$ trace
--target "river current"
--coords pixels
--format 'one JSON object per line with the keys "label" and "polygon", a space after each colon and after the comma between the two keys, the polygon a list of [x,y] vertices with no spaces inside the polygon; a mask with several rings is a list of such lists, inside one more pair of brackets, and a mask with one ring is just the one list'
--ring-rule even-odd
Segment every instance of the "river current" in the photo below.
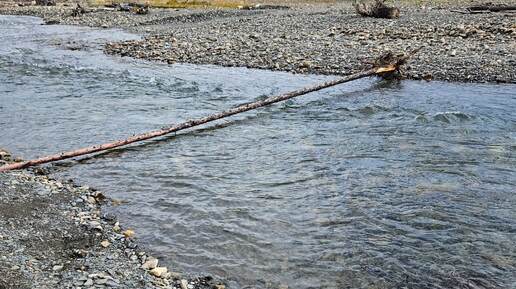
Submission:
{"label": "river current", "polygon": [[[97,188],[124,204],[106,209],[120,217],[122,225],[133,228],[138,238],[154,256],[165,259],[170,270],[221,277],[233,288],[407,288],[516,288],[516,85],[506,85],[403,81],[392,83],[368,78],[244,114],[198,129],[93,156],[47,166],[54,175]],[[317,83],[333,77],[183,64],[168,65],[104,55],[100,49],[103,42],[138,38],[122,31],[41,24],[39,18],[0,16],[0,146],[25,159],[114,140],[211,113],[243,103]]]}

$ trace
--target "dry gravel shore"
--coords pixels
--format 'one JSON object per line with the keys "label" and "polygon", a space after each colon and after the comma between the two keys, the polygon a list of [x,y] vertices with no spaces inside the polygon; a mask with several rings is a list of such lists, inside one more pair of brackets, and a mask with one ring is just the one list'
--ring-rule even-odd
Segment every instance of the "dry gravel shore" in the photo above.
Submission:
{"label": "dry gravel shore", "polygon": [[161,61],[238,66],[309,73],[348,75],[362,69],[365,60],[373,58],[387,50],[398,52],[423,47],[406,68],[406,77],[414,79],[433,79],[451,81],[492,82],[516,82],[516,27],[514,16],[501,14],[465,15],[437,9],[426,10],[405,8],[403,16],[397,20],[363,18],[356,16],[354,12],[344,7],[319,10],[273,11],[200,21],[185,24],[174,18],[163,19],[161,27],[151,28],[153,34],[140,41],[132,41],[111,44],[106,47],[107,53]]}
{"label": "dry gravel shore", "polygon": [[143,40],[108,44],[105,49],[106,53],[172,63],[180,62],[229,66],[238,66],[306,73],[347,75],[363,68],[364,62],[387,50],[400,51],[423,47],[406,68],[406,77],[413,79],[429,79],[472,82],[516,82],[516,32],[515,13],[462,14],[451,11],[458,7],[427,7],[403,6],[401,19],[394,20],[363,18],[356,15],[348,2],[330,5],[296,6],[288,10],[176,10],[152,9],[149,15],[134,15],[128,12],[96,12],[77,17],[70,16],[70,7],[53,8],[43,7],[28,7],[4,8],[0,13],[39,15],[54,23],[109,27],[122,27],[146,36]]}
{"label": "dry gravel shore", "polygon": [[[198,278],[188,278],[170,270],[165,271],[154,258],[148,255],[118,222],[115,216],[102,213],[101,207],[103,203],[108,201],[102,193],[90,188],[78,186],[71,182],[60,182],[49,177],[38,170],[0,173],[0,289],[23,288],[176,288],[184,289],[205,288],[224,288],[208,277]],[[9,154],[0,150],[0,165],[9,160]]]}

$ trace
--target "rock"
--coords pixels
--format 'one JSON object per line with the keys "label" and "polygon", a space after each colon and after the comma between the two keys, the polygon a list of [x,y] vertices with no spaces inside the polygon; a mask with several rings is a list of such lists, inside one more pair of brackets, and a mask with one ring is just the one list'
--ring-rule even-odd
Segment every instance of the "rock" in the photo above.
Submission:
{"label": "rock", "polygon": [[300,66],[300,68],[305,68],[307,69],[311,67],[312,66],[312,62],[307,60],[306,60],[302,62]]}
{"label": "rock", "polygon": [[103,285],[107,283],[108,281],[108,279],[104,278],[99,278],[97,279],[96,279],[94,283],[98,285]]}
{"label": "rock", "polygon": [[56,265],[52,267],[52,270],[55,271],[62,271],[64,267],[63,265]]}
{"label": "rock", "polygon": [[94,284],[93,280],[88,278],[84,283],[83,286],[88,287],[93,285]]}
{"label": "rock", "polygon": [[116,281],[112,280],[108,280],[105,284],[106,286],[111,287],[118,287],[119,285]]}
{"label": "rock", "polygon": [[142,268],[148,270],[156,268],[158,264],[158,259],[152,257],[148,257],[146,261],[142,266]]}
{"label": "rock", "polygon": [[112,224],[114,224],[116,221],[116,216],[112,214],[108,213],[104,213],[102,216],[102,220],[103,219],[107,221]]}
{"label": "rock", "polygon": [[10,269],[14,271],[18,270],[21,268],[19,266],[15,265],[10,268]]}
{"label": "rock", "polygon": [[110,246],[111,243],[107,240],[104,240],[100,243],[102,247],[107,248],[109,246]]}
{"label": "rock", "polygon": [[96,221],[92,221],[90,222],[89,222],[88,226],[93,230],[102,231],[103,229],[100,223],[101,222]]}
{"label": "rock", "polygon": [[188,286],[188,281],[184,279],[181,279],[180,281],[181,289],[189,289]]}
{"label": "rock", "polygon": [[157,267],[149,271],[150,274],[156,277],[160,277],[167,273],[168,269],[165,267]]}
{"label": "rock", "polygon": [[96,199],[94,197],[90,196],[87,197],[87,202],[91,204],[96,204]]}
{"label": "rock", "polygon": [[122,234],[123,234],[125,238],[133,238],[135,234],[135,232],[133,230],[129,229],[125,230]]}
{"label": "rock", "polygon": [[225,289],[225,285],[223,284],[217,284],[216,286],[215,284],[215,289]]}
{"label": "rock", "polygon": [[78,258],[83,258],[87,256],[88,252],[86,250],[82,249],[74,249],[72,250],[73,256],[74,256]]}
{"label": "rock", "polygon": [[113,229],[112,227],[113,231],[117,233],[120,232],[121,229],[119,225],[119,222],[116,222],[113,227]]}

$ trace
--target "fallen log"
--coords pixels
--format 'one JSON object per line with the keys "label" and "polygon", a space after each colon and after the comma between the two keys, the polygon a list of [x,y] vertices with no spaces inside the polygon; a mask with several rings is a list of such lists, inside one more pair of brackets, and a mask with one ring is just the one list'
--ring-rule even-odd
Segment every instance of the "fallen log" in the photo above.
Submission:
{"label": "fallen log", "polygon": [[516,11],[516,5],[509,5],[499,4],[495,5],[491,4],[486,4],[482,5],[478,5],[472,6],[465,8],[465,10],[451,10],[451,12],[455,12],[463,14],[479,14],[495,12],[514,11]]}
{"label": "fallen log", "polygon": [[384,18],[391,19],[399,18],[400,12],[399,8],[395,7],[390,7],[385,4],[383,0],[376,0],[372,3],[353,3],[353,6],[358,14],[364,17]]}
{"label": "fallen log", "polygon": [[276,96],[271,96],[265,99],[243,104],[218,113],[195,119],[190,120],[174,125],[157,130],[132,136],[126,139],[120,140],[113,142],[97,145],[60,153],[39,158],[0,166],[0,172],[25,168],[42,164],[94,153],[107,150],[158,137],[204,124],[244,112],[266,106],[330,87],[362,78],[373,76],[387,77],[399,72],[400,68],[415,53],[420,50],[417,49],[409,53],[398,55],[390,53],[386,53],[376,60],[371,68],[351,75],[310,87],[290,92]]}
{"label": "fallen log", "polygon": [[472,11],[470,12],[480,11],[499,12],[505,11],[516,10],[516,5],[509,5],[500,4],[496,5],[477,5],[468,7],[467,10]]}

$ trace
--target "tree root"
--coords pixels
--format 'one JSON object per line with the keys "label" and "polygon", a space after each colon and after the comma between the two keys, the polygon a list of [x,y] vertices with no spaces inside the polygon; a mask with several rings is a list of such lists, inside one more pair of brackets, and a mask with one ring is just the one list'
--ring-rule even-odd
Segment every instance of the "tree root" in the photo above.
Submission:
{"label": "tree root", "polygon": [[403,74],[402,67],[413,55],[420,51],[422,47],[420,47],[406,53],[396,54],[390,51],[385,52],[373,61],[367,63],[371,67],[375,69],[378,76],[387,79],[398,79],[403,78]]}
{"label": "tree root", "polygon": [[358,14],[364,17],[384,18],[391,19],[399,18],[400,14],[399,8],[395,7],[390,7],[385,4],[383,0],[375,0],[375,2],[370,4],[366,3],[354,3],[353,6]]}

